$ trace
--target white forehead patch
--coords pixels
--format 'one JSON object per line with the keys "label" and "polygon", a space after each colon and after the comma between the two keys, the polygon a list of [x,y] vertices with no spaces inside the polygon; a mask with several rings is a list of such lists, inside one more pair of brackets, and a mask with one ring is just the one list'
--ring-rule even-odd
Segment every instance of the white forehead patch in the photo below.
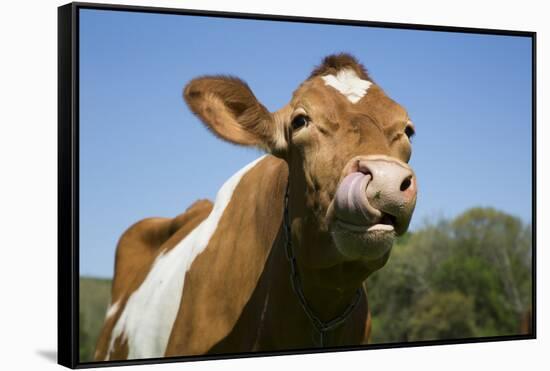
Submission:
{"label": "white forehead patch", "polygon": [[370,81],[364,80],[358,77],[354,70],[348,68],[338,71],[337,76],[331,75],[322,76],[322,78],[325,82],[325,85],[331,86],[347,97],[354,104],[360,100],[365,95],[372,84]]}

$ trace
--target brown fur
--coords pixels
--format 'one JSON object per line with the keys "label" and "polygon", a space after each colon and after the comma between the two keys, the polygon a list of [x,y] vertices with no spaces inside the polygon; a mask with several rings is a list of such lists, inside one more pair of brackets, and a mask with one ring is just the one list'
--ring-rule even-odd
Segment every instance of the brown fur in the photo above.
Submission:
{"label": "brown fur", "polygon": [[372,81],[371,77],[368,75],[367,71],[363,65],[357,61],[357,59],[351,55],[344,53],[339,54],[331,55],[324,58],[321,64],[313,70],[309,77],[311,79],[318,76],[322,76],[330,74],[336,74],[340,69],[350,68],[355,71],[358,76],[363,79],[367,80]]}
{"label": "brown fur", "polygon": [[[287,179],[287,170],[283,161],[271,157],[261,162],[245,175],[233,193],[239,196],[239,203],[231,202],[226,209],[211,240],[207,249],[195,259],[192,270],[188,272],[185,280],[186,284],[179,313],[175,322],[166,355],[191,354],[204,354],[219,341],[230,334],[257,285],[278,232],[283,210],[283,197]],[[241,343],[254,340],[245,336],[238,342]]]}
{"label": "brown fur", "polygon": [[184,97],[193,112],[204,121],[210,123],[206,126],[216,135],[235,144],[250,145],[260,145],[271,137],[269,113],[265,107],[258,102],[247,84],[235,77],[219,75],[221,76],[196,78],[189,83],[184,91]]}
{"label": "brown fur", "polygon": [[[178,316],[174,325],[166,356],[209,354],[236,352],[279,350],[312,347],[314,332],[290,285],[290,267],[285,254],[286,243],[281,230],[283,198],[288,174],[285,162],[274,157],[267,157],[245,175],[235,191],[242,203],[230,203],[223,216],[207,250],[196,259],[186,277],[186,284]],[[367,321],[366,302],[364,297],[351,320],[329,335],[329,344],[349,345],[365,343],[371,323]],[[243,204],[256,206],[252,208],[242,208]],[[364,327],[358,326],[354,323],[365,323]]]}
{"label": "brown fur", "polygon": [[[282,228],[284,197],[288,179],[290,183],[289,212],[292,230],[292,243],[306,298],[318,316],[325,321],[336,317],[348,306],[356,290],[361,289],[365,294],[349,318],[341,325],[327,334],[327,346],[366,344],[370,333],[371,320],[366,297],[365,279],[386,264],[390,253],[374,260],[345,260],[336,250],[329,229],[331,221],[328,209],[342,176],[354,163],[354,159],[369,155],[386,155],[406,164],[411,156],[411,146],[404,129],[411,125],[406,111],[386,95],[378,85],[373,84],[363,98],[354,104],[332,87],[326,85],[321,77],[349,67],[360,77],[372,81],[363,66],[351,55],[340,54],[328,57],[294,93],[290,103],[275,113],[270,113],[257,101],[247,84],[236,78],[224,76],[201,77],[190,82],[183,93],[190,108],[219,138],[238,144],[259,146],[276,155],[266,157],[245,174],[238,185],[206,249],[198,255],[187,273],[179,311],[174,323],[165,356],[208,354],[312,348],[317,345],[314,327],[300,305],[290,283],[290,266],[285,254],[286,242]],[[177,219],[148,219],[130,228],[122,237],[118,248],[113,297],[125,299],[143,282],[157,252],[173,247],[207,216],[213,206],[205,202],[195,205]],[[98,346],[98,359],[104,359],[109,336],[117,319],[114,315],[105,324]],[[306,112],[309,121],[305,128],[293,130],[291,124],[298,112]],[[129,352],[121,341],[111,356],[122,357]]]}

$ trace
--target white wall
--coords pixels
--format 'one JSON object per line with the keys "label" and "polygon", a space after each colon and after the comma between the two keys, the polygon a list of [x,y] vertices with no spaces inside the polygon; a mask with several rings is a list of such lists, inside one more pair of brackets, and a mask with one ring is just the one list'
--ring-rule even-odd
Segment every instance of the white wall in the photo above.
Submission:
{"label": "white wall", "polygon": [[[56,167],[57,146],[56,127],[57,37],[57,6],[64,2],[47,0],[31,1],[11,1],[2,2],[0,26],[0,87],[1,91],[0,120],[0,329],[1,369],[45,370],[56,367],[51,359],[56,347]],[[550,140],[549,129],[542,124],[548,121],[547,90],[549,86],[547,69],[550,64],[548,39],[550,32],[541,0],[506,1],[445,1],[411,0],[374,2],[345,0],[323,2],[319,1],[273,0],[266,1],[220,0],[165,1],[120,1],[129,4],[279,14],[472,27],[533,30],[538,32],[538,66],[539,72],[538,107],[538,222],[539,230],[538,253],[538,287],[548,287],[549,275],[542,263],[548,260],[549,232],[547,226],[549,219],[548,197],[544,190],[550,188],[548,166],[544,169],[540,164],[549,164],[549,146],[543,147],[544,140]],[[288,368],[329,370],[340,369],[395,369],[399,367],[428,370],[470,370],[485,369],[516,370],[532,366],[539,370],[549,348],[548,315],[538,317],[539,340],[397,349],[300,356],[291,356],[148,366],[156,369],[177,370],[221,370],[227,367],[273,370]],[[548,293],[538,289],[538,314],[548,313]],[[503,179],[514,174],[503,174]]]}

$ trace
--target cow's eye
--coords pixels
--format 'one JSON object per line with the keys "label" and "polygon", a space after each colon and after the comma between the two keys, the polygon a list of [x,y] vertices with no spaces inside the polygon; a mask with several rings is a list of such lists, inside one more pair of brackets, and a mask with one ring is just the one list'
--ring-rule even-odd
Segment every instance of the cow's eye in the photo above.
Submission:
{"label": "cow's eye", "polygon": [[407,126],[405,129],[405,133],[409,139],[409,140],[415,135],[415,131],[413,127],[411,126]]}
{"label": "cow's eye", "polygon": [[299,115],[298,115],[293,119],[291,124],[293,130],[298,130],[305,126],[307,126],[310,120],[308,116],[301,114]]}

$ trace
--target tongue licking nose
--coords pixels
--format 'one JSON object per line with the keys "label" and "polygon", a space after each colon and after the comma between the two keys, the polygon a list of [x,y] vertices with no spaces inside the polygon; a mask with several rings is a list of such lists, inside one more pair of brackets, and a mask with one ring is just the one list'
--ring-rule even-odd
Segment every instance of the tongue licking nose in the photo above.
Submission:
{"label": "tongue licking nose", "polygon": [[416,181],[413,173],[409,166],[388,156],[369,156],[357,159],[354,171],[346,176],[339,185],[334,200],[334,211],[337,219],[351,229],[361,228],[364,230],[375,226],[379,229],[393,230],[392,225],[398,234],[404,233],[408,226],[416,201]]}
{"label": "tongue licking nose", "polygon": [[362,226],[368,226],[376,224],[382,217],[382,212],[372,207],[367,198],[367,194],[366,190],[369,183],[372,179],[372,175],[359,172],[355,172],[346,176],[338,188],[335,198],[335,210],[337,218],[341,221],[351,225]]}

